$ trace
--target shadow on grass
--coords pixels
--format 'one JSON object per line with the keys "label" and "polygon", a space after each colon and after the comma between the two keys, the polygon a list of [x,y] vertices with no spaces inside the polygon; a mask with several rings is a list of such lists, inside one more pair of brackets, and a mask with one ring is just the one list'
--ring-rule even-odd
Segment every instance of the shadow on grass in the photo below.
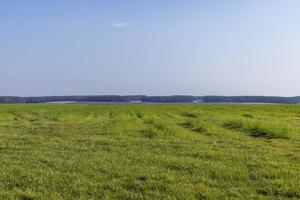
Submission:
{"label": "shadow on grass", "polygon": [[235,130],[248,133],[250,136],[255,137],[261,137],[269,139],[290,139],[291,137],[291,128],[285,125],[281,124],[270,123],[253,120],[237,119],[231,119],[233,120],[228,120],[223,123],[223,127],[231,130]]}

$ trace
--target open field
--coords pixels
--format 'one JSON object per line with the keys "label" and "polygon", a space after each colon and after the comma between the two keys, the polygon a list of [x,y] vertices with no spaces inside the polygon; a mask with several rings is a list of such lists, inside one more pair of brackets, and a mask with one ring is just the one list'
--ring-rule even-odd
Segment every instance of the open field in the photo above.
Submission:
{"label": "open field", "polygon": [[300,199],[300,105],[294,105],[101,105],[47,105],[0,105],[0,199],[149,199],[296,199]]}

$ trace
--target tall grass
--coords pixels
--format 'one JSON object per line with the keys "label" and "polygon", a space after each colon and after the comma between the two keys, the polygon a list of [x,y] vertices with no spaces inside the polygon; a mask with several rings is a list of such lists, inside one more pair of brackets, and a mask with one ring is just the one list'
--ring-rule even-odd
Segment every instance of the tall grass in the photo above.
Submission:
{"label": "tall grass", "polygon": [[241,119],[233,119],[225,121],[223,124],[224,127],[229,129],[246,132],[247,133],[254,137],[262,137],[270,139],[274,139],[278,138],[285,139],[290,139],[292,136],[292,132],[294,130],[290,127],[284,124],[278,124],[270,122],[264,122],[256,120],[243,119],[239,118]]}
{"label": "tall grass", "polygon": [[153,117],[149,118],[146,118],[144,122],[146,126],[146,129],[143,130],[144,135],[149,138],[164,138],[164,139],[172,137],[178,137],[182,136],[182,130],[177,125],[173,123],[167,122],[157,117]]}
{"label": "tall grass", "polygon": [[300,199],[300,156],[299,152],[300,140],[300,106],[294,105],[285,106],[277,105],[209,105],[195,104],[191,105],[0,105],[0,199],[19,199],[23,200],[52,199],[58,200],[67,199],[162,199],[194,200],[207,199]]}

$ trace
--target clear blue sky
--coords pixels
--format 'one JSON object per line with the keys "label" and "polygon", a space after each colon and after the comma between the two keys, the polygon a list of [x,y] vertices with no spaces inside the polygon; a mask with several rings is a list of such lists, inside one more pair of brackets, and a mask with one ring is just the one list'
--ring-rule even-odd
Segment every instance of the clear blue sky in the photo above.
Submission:
{"label": "clear blue sky", "polygon": [[31,0],[0,0],[0,95],[18,95],[23,96],[38,95],[133,94],[162,95],[180,94],[203,95],[276,95],[291,96],[300,95],[300,0],[253,0],[249,1],[231,0],[105,0],[53,0],[49,1]]}

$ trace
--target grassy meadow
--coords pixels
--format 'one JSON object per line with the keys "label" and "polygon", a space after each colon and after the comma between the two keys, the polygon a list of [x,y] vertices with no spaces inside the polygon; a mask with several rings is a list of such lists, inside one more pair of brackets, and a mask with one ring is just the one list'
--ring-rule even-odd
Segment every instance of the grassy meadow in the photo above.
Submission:
{"label": "grassy meadow", "polygon": [[0,105],[0,199],[20,199],[24,200],[39,199],[156,199],[200,200],[205,199],[300,199],[300,105],[206,105],[202,104],[170,105],[63,105],[37,104],[35,105]]}

